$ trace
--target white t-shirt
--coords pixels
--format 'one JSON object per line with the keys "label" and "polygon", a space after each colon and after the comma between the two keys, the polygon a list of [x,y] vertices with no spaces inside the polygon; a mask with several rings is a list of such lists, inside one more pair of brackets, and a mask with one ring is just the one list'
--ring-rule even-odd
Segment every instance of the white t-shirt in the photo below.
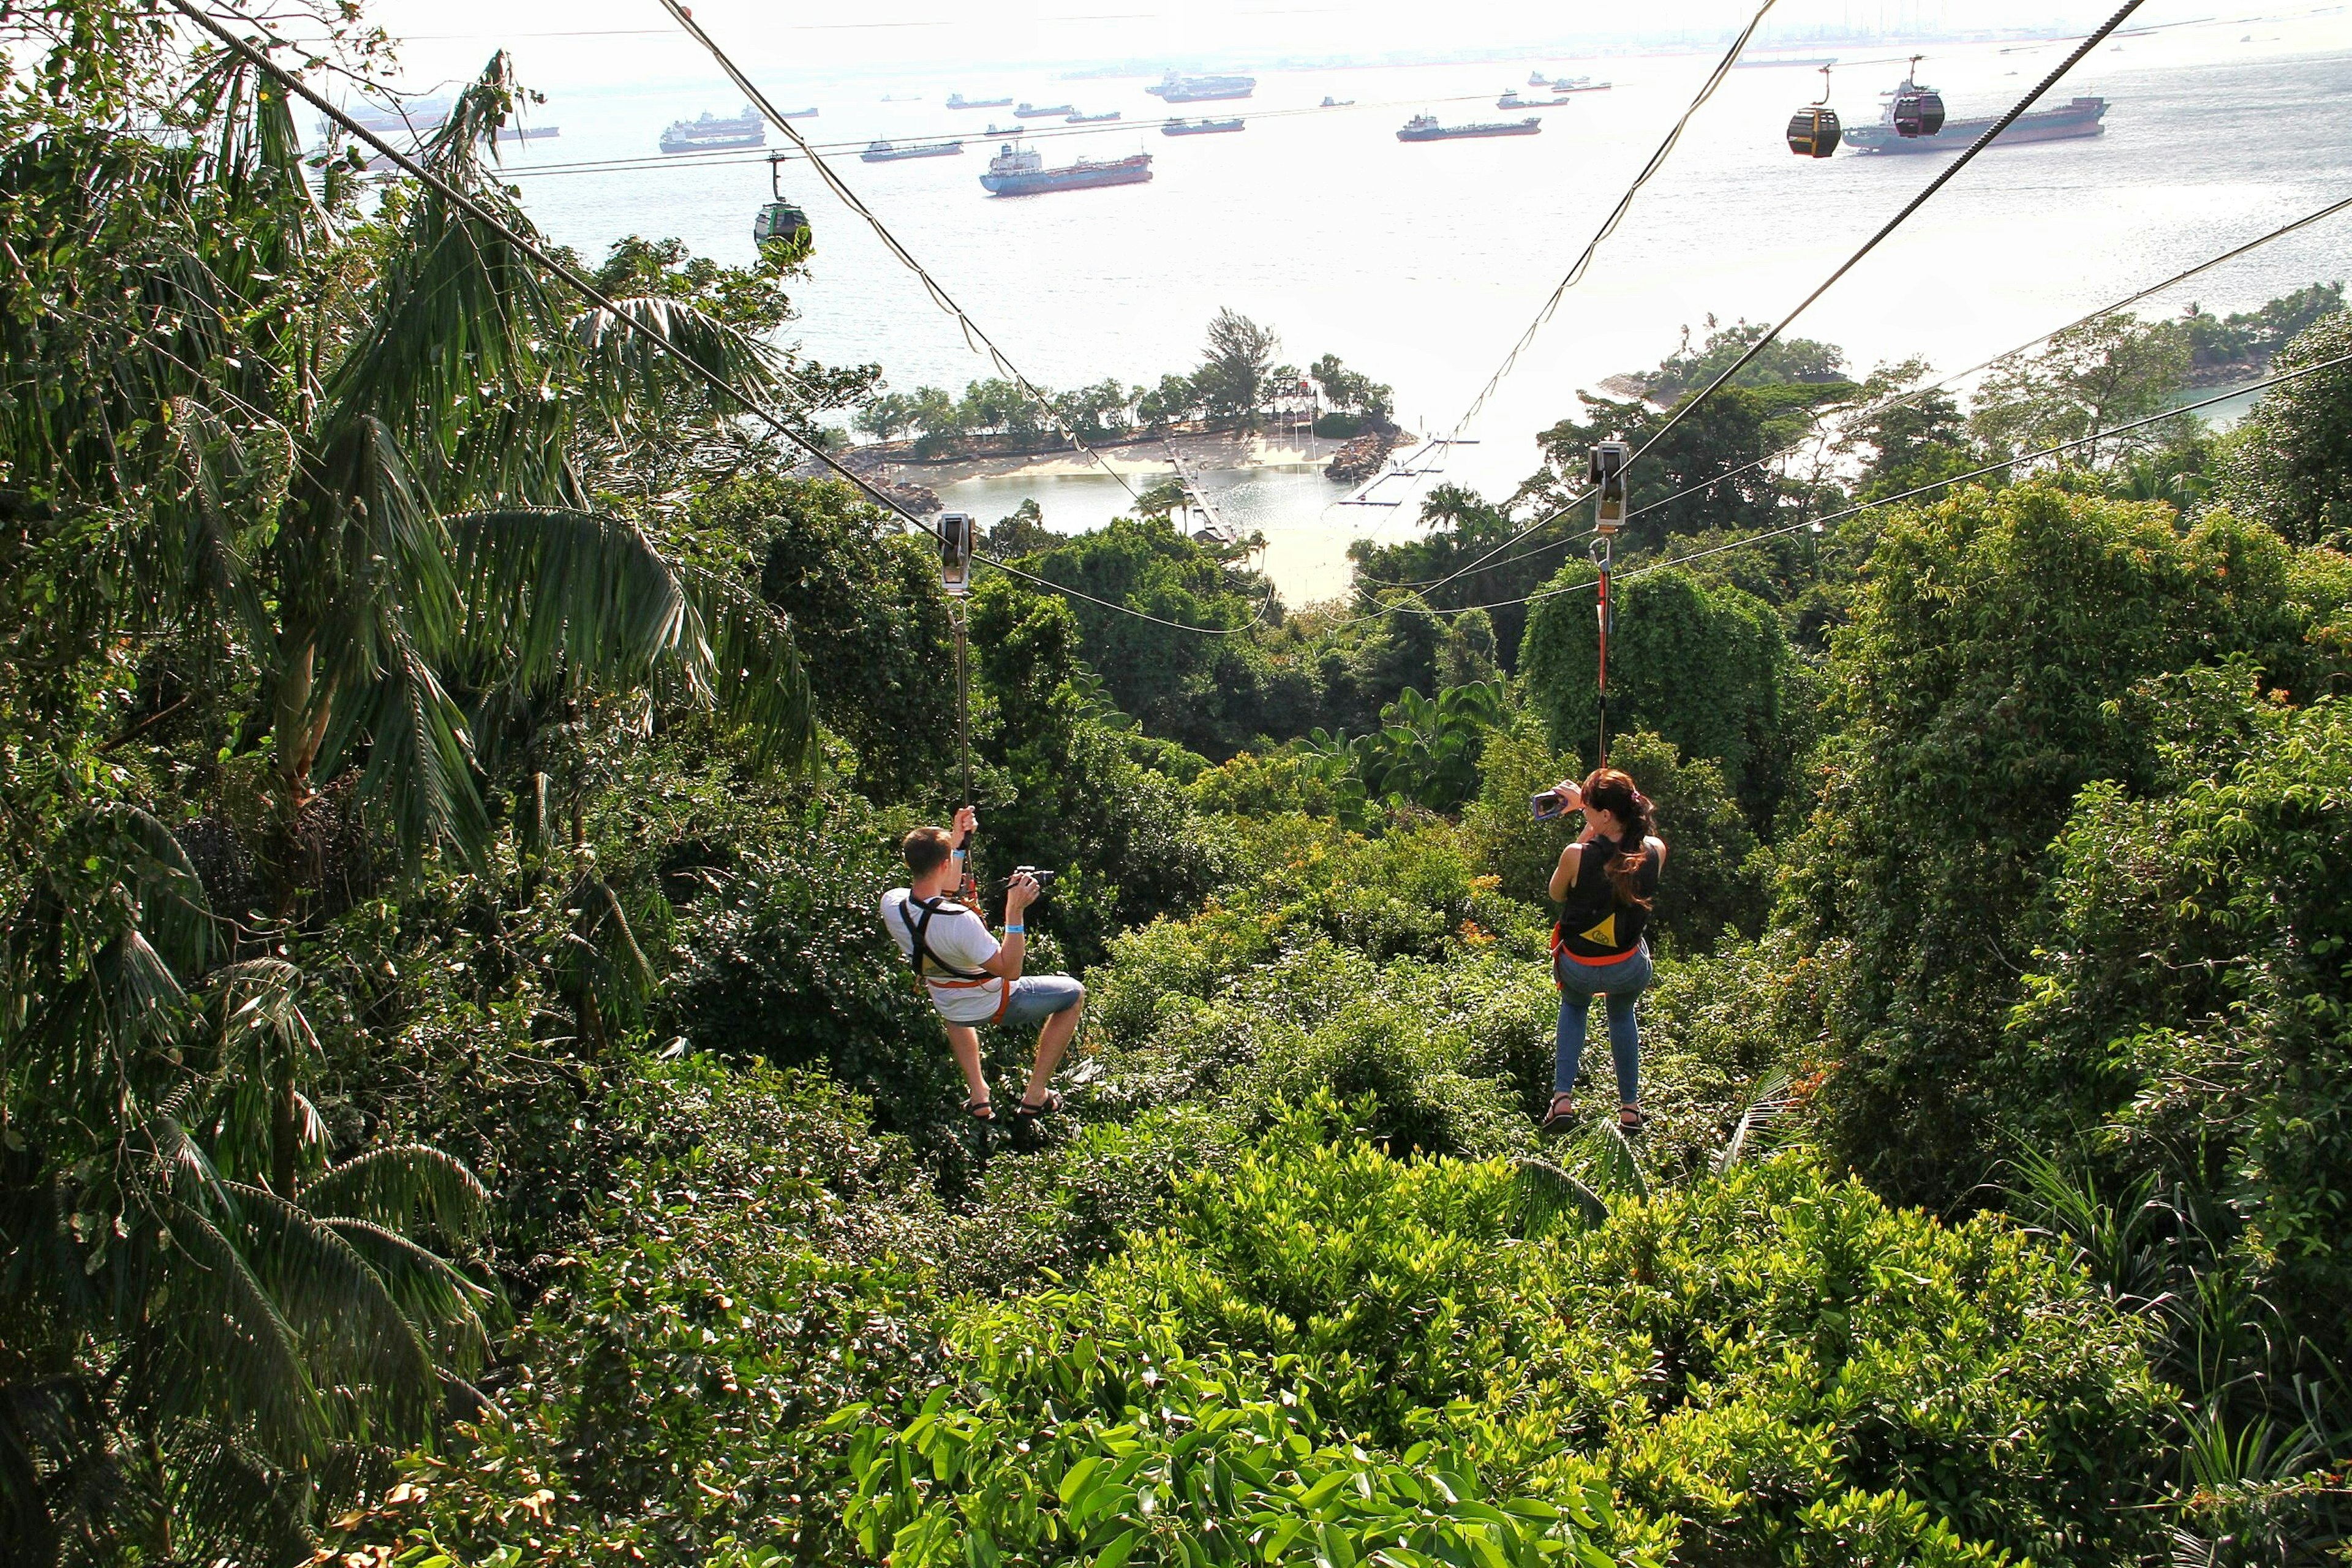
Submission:
{"label": "white t-shirt", "polygon": [[[941,903],[924,929],[924,943],[934,959],[965,972],[977,972],[998,953],[1000,946],[979,914],[950,900]],[[987,1023],[997,1012],[1006,982],[992,974],[978,984],[943,975],[925,974],[930,998],[941,1017],[953,1024]],[[920,905],[909,906],[909,890],[900,887],[883,895],[879,914],[903,953],[911,960],[914,952],[913,930],[924,918]]]}

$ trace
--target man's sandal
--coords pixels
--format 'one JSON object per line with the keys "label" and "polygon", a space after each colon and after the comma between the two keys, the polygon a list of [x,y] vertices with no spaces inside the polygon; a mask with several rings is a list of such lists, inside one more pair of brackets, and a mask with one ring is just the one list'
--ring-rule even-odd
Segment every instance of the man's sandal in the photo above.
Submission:
{"label": "man's sandal", "polygon": [[1562,1093],[1554,1095],[1549,1109],[1541,1124],[1541,1131],[1546,1133],[1563,1131],[1572,1127],[1575,1121],[1572,1094]]}
{"label": "man's sandal", "polygon": [[1646,1117],[1637,1105],[1620,1107],[1618,1125],[1621,1131],[1629,1134],[1643,1131],[1646,1125]]}
{"label": "man's sandal", "polygon": [[995,1118],[992,1102],[987,1100],[968,1100],[963,1106],[963,1110],[972,1120],[982,1122],[993,1122]]}
{"label": "man's sandal", "polygon": [[1056,1091],[1048,1089],[1044,1101],[1033,1103],[1025,1096],[1015,1105],[1014,1115],[1016,1120],[1030,1121],[1061,1112],[1065,1107],[1062,1098]]}

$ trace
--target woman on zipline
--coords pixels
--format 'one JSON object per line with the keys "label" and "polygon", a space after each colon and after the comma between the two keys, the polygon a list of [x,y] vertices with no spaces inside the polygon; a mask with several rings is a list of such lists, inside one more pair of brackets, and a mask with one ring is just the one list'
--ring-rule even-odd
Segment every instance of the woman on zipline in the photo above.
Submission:
{"label": "woman on zipline", "polygon": [[1583,826],[1576,840],[1564,848],[1549,880],[1549,896],[1563,906],[1552,942],[1554,973],[1561,995],[1557,1025],[1555,1092],[1542,1128],[1549,1133],[1573,1123],[1574,1087],[1585,1045],[1591,998],[1604,997],[1620,1100],[1619,1124],[1626,1132],[1638,1131],[1645,1121],[1639,1105],[1637,1001],[1652,980],[1652,961],[1643,933],[1668,847],[1656,835],[1652,805],[1622,771],[1597,768],[1580,784],[1564,780],[1553,789],[1565,812],[1582,811]]}

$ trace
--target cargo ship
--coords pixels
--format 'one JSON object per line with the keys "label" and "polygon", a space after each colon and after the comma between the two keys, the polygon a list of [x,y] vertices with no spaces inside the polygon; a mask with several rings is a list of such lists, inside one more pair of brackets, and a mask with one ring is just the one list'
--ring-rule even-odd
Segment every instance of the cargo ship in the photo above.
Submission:
{"label": "cargo ship", "polygon": [[1115,161],[1094,161],[1082,158],[1068,165],[1049,169],[1044,165],[1043,154],[1005,142],[980,179],[985,189],[996,196],[1015,196],[1149,182],[1151,178],[1151,156],[1142,153]]}
{"label": "cargo ship", "polygon": [[766,138],[766,124],[748,104],[738,117],[715,117],[706,110],[696,121],[675,121],[660,136],[660,151],[666,154],[764,146]]}
{"label": "cargo ship", "polygon": [[1541,121],[1531,115],[1518,121],[1470,123],[1457,126],[1443,126],[1434,116],[1424,113],[1412,117],[1396,134],[1398,140],[1408,142],[1486,137],[1532,135],[1541,132]]}
{"label": "cargo ship", "polygon": [[989,109],[1012,106],[1013,100],[1011,96],[991,99],[966,99],[960,93],[951,93],[945,101],[945,107],[950,109]]}
{"label": "cargo ship", "polygon": [[1073,112],[1066,117],[1066,123],[1083,124],[1108,122],[1121,121],[1122,111],[1114,110],[1092,114]]}
{"label": "cargo ship", "polygon": [[1013,118],[1018,119],[1063,118],[1077,113],[1074,106],[1068,103],[1048,106],[1037,106],[1025,101],[1019,104],[1013,110]]}
{"label": "cargo ship", "polygon": [[1162,135],[1178,136],[1234,132],[1244,130],[1245,124],[1242,118],[1236,117],[1231,119],[1190,121],[1180,119],[1170,121],[1161,126]]}
{"label": "cargo ship", "polygon": [[1184,78],[1171,70],[1161,82],[1144,90],[1170,104],[1244,99],[1253,95],[1256,82],[1254,77],[1233,75],[1210,75]]}
{"label": "cargo ship", "polygon": [[[1997,122],[1997,117],[1947,120],[1937,135],[1905,138],[1898,134],[1893,123],[1893,108],[1899,88],[1883,95],[1886,101],[1878,123],[1845,126],[1842,139],[1847,147],[1864,153],[1921,153],[1968,147]],[[2078,97],[2063,106],[2027,112],[2002,132],[1994,145],[1999,148],[2034,142],[2085,138],[2102,135],[2108,101],[2102,97]]]}
{"label": "cargo ship", "polygon": [[863,162],[878,163],[960,154],[962,151],[962,142],[959,140],[911,144],[901,146],[878,138],[859,154]]}
{"label": "cargo ship", "polygon": [[1545,109],[1568,105],[1571,100],[1568,95],[1561,93],[1549,100],[1532,100],[1522,98],[1517,89],[1505,92],[1497,100],[1496,107],[1502,110]]}

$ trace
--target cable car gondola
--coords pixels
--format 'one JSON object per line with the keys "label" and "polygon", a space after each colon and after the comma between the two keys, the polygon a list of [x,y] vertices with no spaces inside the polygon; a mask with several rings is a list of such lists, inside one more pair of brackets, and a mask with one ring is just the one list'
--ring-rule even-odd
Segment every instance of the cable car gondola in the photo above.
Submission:
{"label": "cable car gondola", "polygon": [[1838,115],[1827,106],[1830,94],[1830,68],[1824,65],[1821,69],[1824,79],[1823,98],[1796,112],[1789,122],[1787,140],[1791,152],[1797,155],[1824,160],[1832,155],[1843,139],[1843,130]]}
{"label": "cable car gondola", "polygon": [[801,206],[785,197],[781,190],[780,166],[783,154],[770,154],[772,200],[761,207],[754,221],[754,243],[763,248],[770,241],[780,241],[805,251],[813,248],[813,227]]}
{"label": "cable car gondola", "polygon": [[1946,109],[1939,94],[1933,89],[1919,87],[1916,81],[1916,68],[1924,57],[1913,57],[1905,80],[1895,91],[1889,119],[1899,136],[1907,139],[1937,136],[1946,122]]}

